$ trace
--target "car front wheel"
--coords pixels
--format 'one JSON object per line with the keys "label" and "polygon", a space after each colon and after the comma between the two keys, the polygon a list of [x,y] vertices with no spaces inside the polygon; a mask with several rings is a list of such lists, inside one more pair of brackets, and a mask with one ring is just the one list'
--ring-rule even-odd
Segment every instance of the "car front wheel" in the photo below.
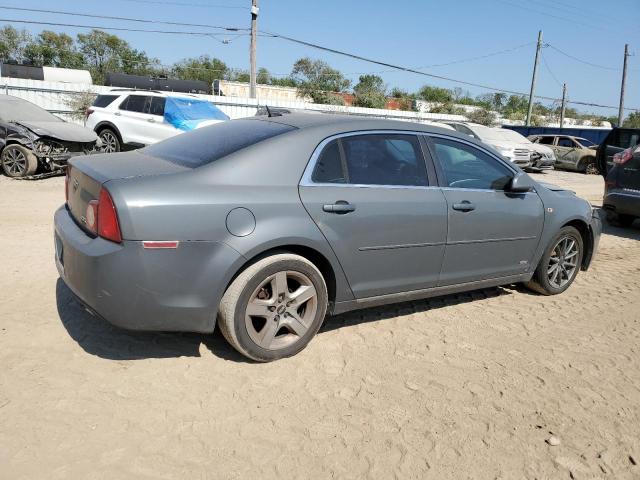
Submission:
{"label": "car front wheel", "polygon": [[287,253],[282,253],[265,257],[245,269],[230,285],[222,298],[218,314],[218,324],[227,341],[240,353],[251,359],[262,362],[267,362],[294,355],[302,350],[316,334],[324,319],[328,301],[327,289],[323,276],[313,263],[300,256]]}
{"label": "car front wheel", "polygon": [[38,165],[38,160],[34,153],[28,149],[20,145],[11,144],[13,145],[6,146],[2,152],[1,159],[2,167],[5,174],[10,177],[19,178],[32,175],[36,172]]}
{"label": "car front wheel", "polygon": [[581,235],[574,227],[566,226],[561,229],[548,246],[530,282],[527,283],[527,287],[544,295],[554,295],[564,292],[573,282],[578,274],[584,253],[584,247]]}

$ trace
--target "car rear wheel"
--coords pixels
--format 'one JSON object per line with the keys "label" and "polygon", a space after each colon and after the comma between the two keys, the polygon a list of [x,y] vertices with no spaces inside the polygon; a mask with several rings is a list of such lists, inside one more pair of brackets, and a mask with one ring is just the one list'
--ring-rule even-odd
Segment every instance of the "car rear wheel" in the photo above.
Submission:
{"label": "car rear wheel", "polygon": [[582,172],[588,175],[594,175],[600,173],[597,167],[596,162],[594,157],[586,157],[580,161],[578,169]]}
{"label": "car rear wheel", "polygon": [[119,138],[117,134],[111,129],[105,128],[99,132],[99,137],[102,143],[101,149],[103,153],[113,153],[121,151],[121,146]]}
{"label": "car rear wheel", "polygon": [[536,269],[531,281],[527,283],[527,287],[544,295],[554,295],[564,292],[573,282],[578,274],[584,253],[584,247],[581,235],[574,227],[567,226],[562,228],[550,243]]}
{"label": "car rear wheel", "polygon": [[245,269],[230,285],[222,298],[218,314],[218,325],[225,338],[237,351],[251,359],[262,362],[267,362],[294,355],[302,350],[319,330],[325,316],[328,300],[327,288],[322,274],[311,262],[300,256],[287,253],[282,253],[263,258]]}
{"label": "car rear wheel", "polygon": [[20,145],[10,145],[5,147],[1,156],[2,167],[5,174],[10,177],[18,178],[32,175],[37,171],[38,164],[37,158],[33,152]]}

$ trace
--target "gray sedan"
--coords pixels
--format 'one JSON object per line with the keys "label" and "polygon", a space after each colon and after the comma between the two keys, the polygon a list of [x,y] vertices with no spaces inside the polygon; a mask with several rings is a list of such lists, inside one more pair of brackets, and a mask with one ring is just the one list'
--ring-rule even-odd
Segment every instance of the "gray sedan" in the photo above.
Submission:
{"label": "gray sedan", "polygon": [[74,159],[68,172],[66,204],[55,213],[56,264],[61,278],[89,310],[121,327],[140,330],[213,332],[216,322],[227,340],[242,354],[257,361],[269,361],[295,354],[303,349],[319,329],[326,316],[361,308],[507,284],[524,283],[541,294],[559,294],[568,288],[580,270],[588,269],[598,244],[602,224],[588,203],[570,192],[538,183],[487,146],[465,135],[432,126],[346,116],[291,113],[237,120],[203,128],[137,151]]}

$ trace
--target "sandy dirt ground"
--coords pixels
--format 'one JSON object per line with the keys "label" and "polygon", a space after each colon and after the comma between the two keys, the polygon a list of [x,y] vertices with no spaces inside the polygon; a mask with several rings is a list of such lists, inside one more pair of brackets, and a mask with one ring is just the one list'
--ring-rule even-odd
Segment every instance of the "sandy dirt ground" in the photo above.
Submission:
{"label": "sandy dirt ground", "polygon": [[[62,177],[27,183],[4,178],[0,178],[0,240],[3,250],[0,287],[0,479],[318,479],[329,478],[532,479],[640,479],[640,226],[626,230],[607,227],[591,270],[581,273],[573,286],[561,296],[541,297],[514,286],[360,311],[330,319],[305,351],[293,358],[269,364],[246,363],[219,335],[132,333],[120,330],[82,311],[59,280],[53,262],[52,214],[64,200]],[[571,188],[596,204],[602,199],[602,178],[554,171],[537,177]]]}

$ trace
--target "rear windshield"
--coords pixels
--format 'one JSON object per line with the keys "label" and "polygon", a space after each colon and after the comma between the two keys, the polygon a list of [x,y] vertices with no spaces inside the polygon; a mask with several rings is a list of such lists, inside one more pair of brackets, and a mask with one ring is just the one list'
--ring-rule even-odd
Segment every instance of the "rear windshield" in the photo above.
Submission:
{"label": "rear windshield", "polygon": [[98,95],[93,103],[93,106],[98,107],[106,107],[112,103],[115,99],[119,97],[118,95]]}
{"label": "rear windshield", "polygon": [[295,129],[294,127],[273,122],[256,120],[234,120],[200,128],[186,133],[181,134],[143,149],[145,153],[185,167],[195,168],[205,165],[249,146]]}

